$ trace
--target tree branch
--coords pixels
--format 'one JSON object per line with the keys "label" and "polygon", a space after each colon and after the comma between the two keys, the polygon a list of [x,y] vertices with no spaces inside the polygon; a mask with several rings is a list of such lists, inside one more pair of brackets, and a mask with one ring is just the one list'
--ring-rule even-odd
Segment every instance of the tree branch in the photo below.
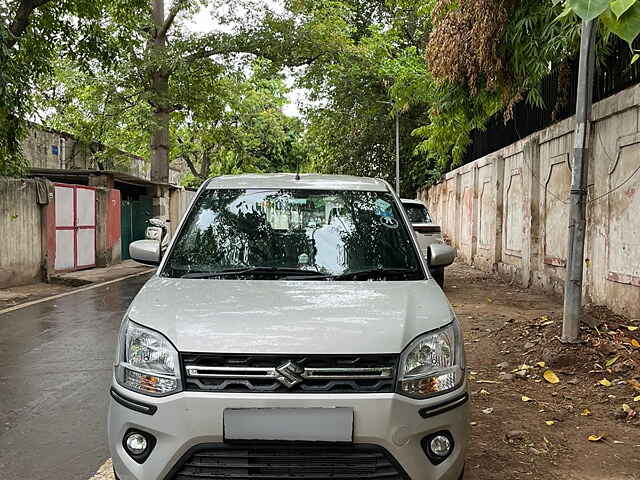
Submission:
{"label": "tree branch", "polygon": [[[197,178],[202,178],[197,169],[189,154],[187,152],[183,151],[181,153],[181,158],[183,158],[193,175]],[[177,139],[179,144],[184,147],[184,141],[179,136]]]}
{"label": "tree branch", "polygon": [[30,23],[30,19],[33,12],[38,8],[53,0],[22,0],[17,8],[16,13],[8,29],[10,34],[9,38],[5,42],[8,48],[12,48],[17,42],[19,38],[23,35]]}
{"label": "tree branch", "polygon": [[163,25],[157,33],[157,37],[165,37],[172,26],[178,13],[187,5],[187,0],[175,0],[174,4],[171,8],[165,20]]}

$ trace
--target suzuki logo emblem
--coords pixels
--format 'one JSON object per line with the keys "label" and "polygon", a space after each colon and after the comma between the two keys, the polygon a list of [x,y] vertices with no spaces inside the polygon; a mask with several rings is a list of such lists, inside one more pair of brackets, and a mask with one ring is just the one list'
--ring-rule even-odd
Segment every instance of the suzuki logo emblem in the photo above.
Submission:
{"label": "suzuki logo emblem", "polygon": [[304,369],[293,362],[289,360],[288,362],[280,366],[275,369],[276,373],[276,379],[285,386],[290,389],[299,384],[303,382],[303,377]]}

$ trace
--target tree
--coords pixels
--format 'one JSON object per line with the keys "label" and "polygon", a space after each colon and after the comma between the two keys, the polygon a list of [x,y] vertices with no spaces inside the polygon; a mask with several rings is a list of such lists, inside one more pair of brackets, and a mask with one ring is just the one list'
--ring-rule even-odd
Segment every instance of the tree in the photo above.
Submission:
{"label": "tree", "polygon": [[300,119],[286,116],[282,110],[288,101],[287,96],[288,90],[282,77],[272,72],[268,61],[256,61],[249,76],[244,71],[228,73],[220,79],[212,92],[211,101],[203,103],[200,108],[178,123],[174,136],[178,140],[171,157],[185,161],[192,174],[190,185],[196,185],[213,175],[234,174],[248,172],[294,171],[305,168],[307,160],[303,137],[304,127]]}
{"label": "tree", "polygon": [[51,73],[53,61],[61,54],[73,58],[80,64],[85,65],[92,60],[105,64],[118,61],[117,52],[124,44],[130,45],[131,40],[123,27],[131,17],[135,18],[142,0],[8,0],[0,5],[0,175],[21,175],[27,166],[21,152],[21,142],[26,132],[25,121],[34,111],[31,101],[31,94],[39,82]]}
{"label": "tree", "polygon": [[[417,52],[424,52],[424,39],[430,26],[419,13],[423,3],[404,0],[387,1],[347,0],[296,2],[295,10],[309,28],[322,33],[315,36],[324,54],[302,72],[299,83],[309,91],[311,105],[305,112],[308,118],[308,140],[315,167],[326,172],[376,176],[392,181],[395,176],[395,114],[401,115],[402,172],[411,165],[415,148],[420,142],[410,134],[423,123],[424,106],[400,104],[394,101],[389,91],[394,82],[394,71],[389,65],[407,49],[412,48]],[[403,175],[402,190],[408,193],[417,185],[412,176]]]}

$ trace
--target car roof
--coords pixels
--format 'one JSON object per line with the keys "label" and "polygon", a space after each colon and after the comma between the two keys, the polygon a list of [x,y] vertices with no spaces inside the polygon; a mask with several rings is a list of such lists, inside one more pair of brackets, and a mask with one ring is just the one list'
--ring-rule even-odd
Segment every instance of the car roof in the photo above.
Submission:
{"label": "car roof", "polygon": [[298,176],[293,173],[278,173],[276,174],[250,174],[221,176],[210,179],[206,185],[206,189],[259,189],[263,188],[286,189],[327,190],[334,191],[368,191],[389,192],[389,186],[384,180],[363,177],[336,175],[302,174]]}
{"label": "car roof", "polygon": [[404,204],[413,204],[417,205],[426,206],[422,201],[415,199],[401,199],[401,203]]}

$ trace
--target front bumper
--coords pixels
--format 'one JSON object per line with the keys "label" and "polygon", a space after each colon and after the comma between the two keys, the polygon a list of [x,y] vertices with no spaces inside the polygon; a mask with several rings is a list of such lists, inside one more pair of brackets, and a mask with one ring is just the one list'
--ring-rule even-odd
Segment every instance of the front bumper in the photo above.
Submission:
{"label": "front bumper", "polygon": [[[393,394],[246,394],[185,392],[164,398],[151,398],[114,386],[114,392],[134,401],[156,407],[153,414],[136,410],[110,398],[108,425],[109,442],[114,468],[120,480],[171,480],[166,477],[171,470],[190,449],[201,444],[223,444],[223,411],[228,408],[305,408],[348,407],[354,409],[354,444],[376,445],[386,449],[412,480],[458,480],[463,469],[466,446],[469,435],[469,401],[461,401],[466,391],[466,385],[456,391],[435,399],[416,400]],[[131,427],[152,434],[157,440],[157,444],[143,465],[136,462],[125,452],[122,441],[124,435]],[[454,452],[440,465],[433,465],[422,450],[421,441],[425,436],[440,431],[449,431],[454,439]]]}

